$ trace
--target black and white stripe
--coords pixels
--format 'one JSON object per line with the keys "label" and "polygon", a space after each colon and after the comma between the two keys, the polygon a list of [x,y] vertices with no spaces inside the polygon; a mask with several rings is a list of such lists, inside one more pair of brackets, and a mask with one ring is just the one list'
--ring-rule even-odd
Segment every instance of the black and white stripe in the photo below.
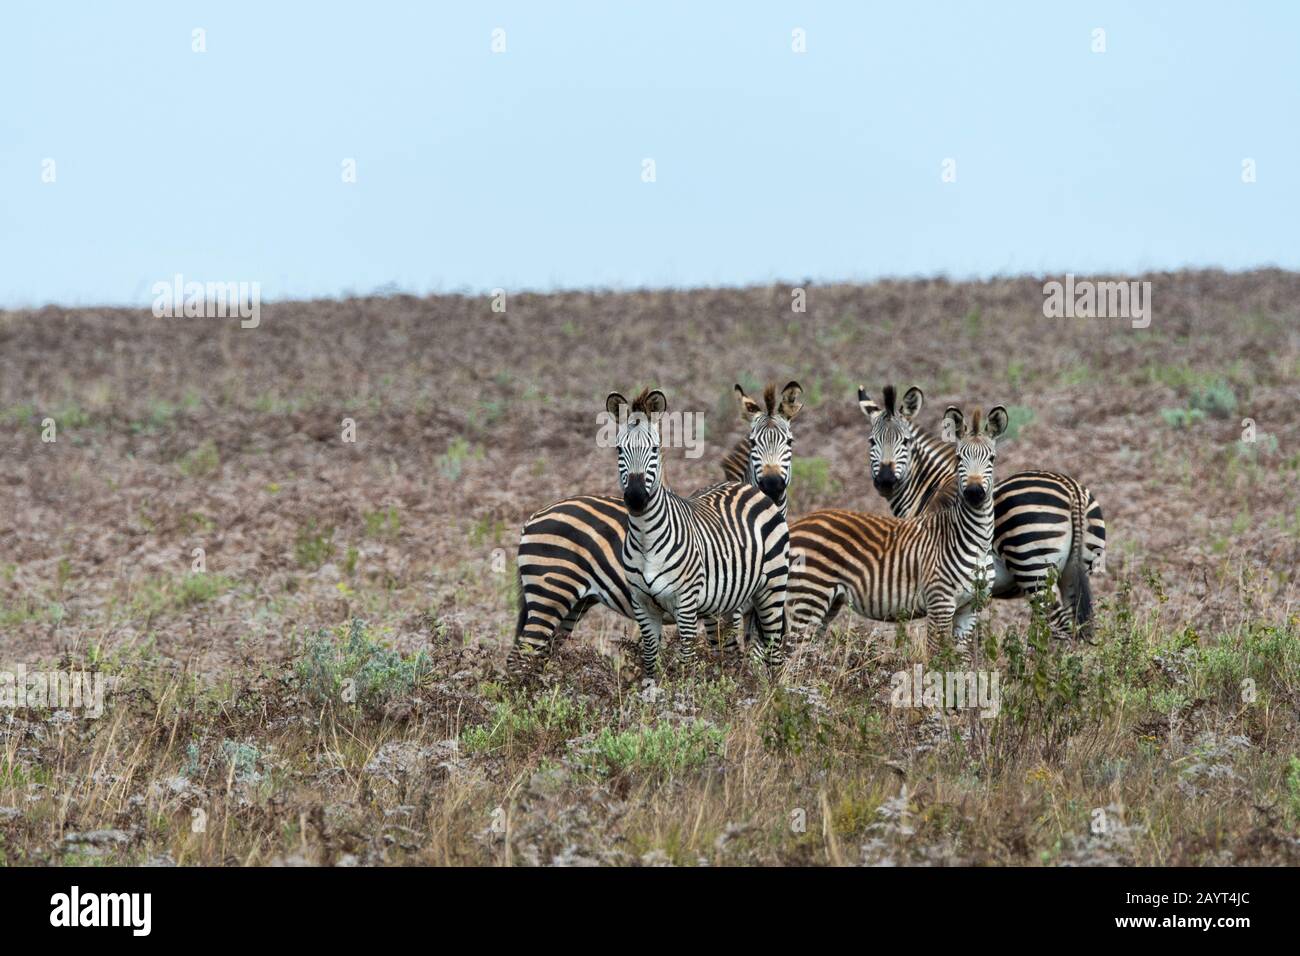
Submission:
{"label": "black and white stripe", "polygon": [[[608,496],[574,496],[557,502],[533,514],[523,527],[517,559],[519,610],[515,639],[508,663],[508,672],[521,677],[546,660],[592,607],[600,604],[623,616],[633,618],[631,597],[621,556],[628,525],[627,509],[622,499]],[[790,423],[802,407],[799,383],[789,382],[781,392],[778,402],[773,384],[764,390],[765,407],[750,399],[739,384],[734,387],[739,411],[749,423],[748,434],[736,448],[744,447],[738,474],[742,483],[756,484],[755,476],[770,475],[775,464],[780,480],[778,501],[782,516],[791,478]],[[731,624],[725,647],[734,647],[740,628],[740,610],[728,618]],[[711,643],[717,639],[716,621],[703,620],[705,634]],[[722,464],[728,477],[732,477],[734,451]],[[751,450],[758,449],[751,466]]]}
{"label": "black and white stripe", "polygon": [[747,435],[736,444],[720,464],[725,476],[731,482],[756,485],[777,503],[783,516],[787,517],[787,496],[792,467],[793,441],[791,423],[802,407],[802,387],[792,380],[781,391],[778,402],[774,385],[770,384],[764,389],[764,406],[750,398],[739,384],[733,386],[742,417],[750,423]]}
{"label": "black and white stripe", "polygon": [[618,474],[629,519],[622,557],[632,598],[633,612],[641,633],[642,667],[649,678],[656,675],[663,622],[671,616],[678,629],[680,660],[689,664],[694,658],[697,627],[701,616],[729,618],[736,612],[753,611],[763,639],[753,647],[758,660],[771,666],[778,664],[785,627],[784,607],[789,567],[789,535],[784,517],[769,496],[752,486],[729,482],[684,498],[670,491],[662,480],[658,419],[668,406],[661,390],[643,392],[632,404],[616,392],[607,397],[606,410],[623,422],[618,439]]}
{"label": "black and white stripe", "polygon": [[[1105,525],[1100,506],[1087,488],[1069,475],[1025,470],[998,482],[993,495],[993,544],[994,576],[991,595],[999,599],[1038,595],[1055,576],[1061,599],[1051,594],[1047,610],[1053,633],[1062,637],[1075,633],[1088,638],[1092,629],[1092,601],[1088,575],[1101,562],[1105,547]],[[956,495],[957,456],[953,444],[925,431],[912,421],[925,401],[921,389],[911,388],[897,401],[894,386],[885,386],[883,407],[869,398],[864,388],[859,388],[859,406],[870,423],[870,464],[873,483],[896,517],[908,517],[950,504]]]}
{"label": "black and white stripe", "polygon": [[867,618],[884,621],[904,621],[923,616],[927,618],[927,650],[932,654],[949,638],[962,642],[974,624],[979,583],[991,575],[995,441],[1006,428],[1007,411],[1001,405],[991,409],[984,427],[978,409],[967,423],[958,409],[950,406],[945,416],[956,433],[956,487],[961,490],[944,504],[909,519],[838,510],[818,510],[795,521],[790,528],[792,569],[787,612],[793,632],[822,634],[845,603]]}

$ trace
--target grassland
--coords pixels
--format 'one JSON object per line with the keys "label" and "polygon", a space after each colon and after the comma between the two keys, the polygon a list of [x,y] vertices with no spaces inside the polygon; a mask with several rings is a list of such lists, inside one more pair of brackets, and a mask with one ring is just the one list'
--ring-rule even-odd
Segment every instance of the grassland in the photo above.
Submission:
{"label": "grassland", "polygon": [[[393,297],[266,305],[258,330],[210,319],[160,320],[143,311],[54,309],[0,314],[0,501],[0,668],[92,670],[112,679],[101,718],[44,707],[0,712],[0,863],[314,864],[1294,864],[1300,856],[1300,557],[1299,276],[1268,272],[1153,275],[1153,324],[1043,318],[1041,280],[896,282],[809,288],[807,313],[791,313],[789,288],[511,296],[504,316],[479,297]],[[557,654],[538,688],[512,689],[501,672],[514,623],[513,551],[518,528],[531,511],[565,494],[613,489],[614,457],[594,442],[605,392],[661,385],[674,407],[705,413],[705,455],[669,461],[669,483],[685,490],[716,480],[716,456],[739,434],[726,397],[732,383],[801,381],[807,406],[797,423],[794,513],[828,505],[883,511],[869,484],[856,385],[921,385],[931,425],[948,402],[1009,405],[1017,433],[999,452],[999,471],[1051,466],[1084,479],[1105,507],[1110,541],[1106,573],[1094,579],[1101,625],[1095,646],[1051,643],[1026,603],[996,602],[980,630],[979,658],[1003,678],[999,715],[890,706],[890,676],[909,666],[905,633],[844,617],[824,642],[799,646],[777,687],[726,657],[644,691],[634,666],[632,623],[596,610]]]}

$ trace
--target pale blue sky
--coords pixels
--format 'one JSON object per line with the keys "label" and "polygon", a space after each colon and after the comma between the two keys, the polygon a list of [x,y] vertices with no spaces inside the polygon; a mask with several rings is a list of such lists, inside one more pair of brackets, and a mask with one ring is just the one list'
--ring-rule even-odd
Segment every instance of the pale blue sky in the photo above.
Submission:
{"label": "pale blue sky", "polygon": [[[0,306],[148,304],[156,280],[260,281],[264,299],[328,296],[395,286],[409,292],[534,288],[729,285],[781,280],[1144,270],[1195,266],[1300,268],[1300,3],[1192,3],[389,3],[385,4],[3,2],[0,23]],[[1258,182],[1241,183],[1242,158],[1255,159]],[[341,162],[355,157],[358,183],[342,183]],[[1093,28],[1105,28],[1107,53],[1091,53]],[[193,28],[206,29],[207,53],[191,52]],[[807,53],[791,52],[793,28],[806,29]],[[943,159],[956,159],[957,182],[940,182]],[[658,182],[642,183],[642,159],[654,158]],[[490,51],[495,27],[506,30],[506,53]],[[42,160],[55,160],[56,183],[41,183]]]}

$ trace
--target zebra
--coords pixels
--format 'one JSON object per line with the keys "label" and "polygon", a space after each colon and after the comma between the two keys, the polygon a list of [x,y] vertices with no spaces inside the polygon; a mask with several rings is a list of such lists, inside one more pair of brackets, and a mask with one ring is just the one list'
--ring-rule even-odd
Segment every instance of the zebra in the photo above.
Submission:
{"label": "zebra", "polygon": [[821,636],[846,602],[861,616],[880,621],[904,621],[923,616],[927,619],[926,652],[933,655],[949,637],[961,644],[975,622],[979,581],[988,577],[993,530],[993,497],[996,439],[1006,431],[1007,410],[998,404],[983,419],[977,408],[968,423],[959,409],[951,405],[944,414],[956,435],[957,489],[949,503],[908,518],[830,509],[815,511],[796,520],[790,527],[791,572],[787,612],[793,634]]}
{"label": "zebra", "polygon": [[[764,406],[749,397],[739,383],[733,388],[741,418],[749,422],[749,430],[720,462],[725,478],[730,481],[756,485],[777,503],[783,518],[787,518],[789,485],[792,472],[793,438],[791,423],[802,408],[802,389],[797,381],[791,381],[781,390],[779,404],[774,383],[769,383],[764,390]],[[744,630],[743,611],[733,613],[725,638],[715,626],[705,627],[706,642],[728,653],[737,647],[738,635]]]}
{"label": "zebra", "polygon": [[[631,594],[620,562],[628,525],[627,509],[619,496],[581,495],[563,499],[533,514],[522,528],[517,560],[518,613],[515,640],[507,662],[508,673],[522,678],[548,657],[593,606],[600,604],[625,617],[634,618]],[[738,479],[724,460],[724,473],[735,480],[751,482],[750,449],[759,448],[763,457],[757,458],[751,472],[760,476],[775,464],[780,468],[781,485],[767,487],[779,492],[778,506],[784,511],[791,475],[789,443],[793,441],[789,424],[802,408],[801,389],[797,382],[789,382],[781,392],[779,403],[773,384],[764,389],[766,411],[737,384],[733,392],[742,413],[750,420],[749,434],[735,447],[744,449]],[[732,649],[741,626],[733,614],[731,634],[724,649]],[[710,640],[717,640],[715,626],[705,627]],[[778,439],[784,434],[787,447]]]}
{"label": "zebra", "polygon": [[671,615],[678,629],[680,662],[688,665],[694,661],[696,631],[700,615],[729,616],[735,611],[753,609],[763,640],[753,648],[757,664],[778,667],[785,630],[785,601],[789,570],[789,531],[784,517],[771,497],[752,485],[726,482],[686,497],[671,492],[662,479],[658,419],[668,408],[662,390],[644,390],[632,403],[615,391],[607,397],[606,411],[621,422],[618,440],[618,476],[629,518],[622,559],[640,632],[643,674],[652,680],[657,674],[659,645],[664,617]]}
{"label": "zebra", "polygon": [[[1055,574],[1061,600],[1048,590],[1047,618],[1053,633],[1060,638],[1076,633],[1087,641],[1093,632],[1092,596],[1088,576],[1104,557],[1105,525],[1100,505],[1085,486],[1066,474],[1024,470],[999,481],[994,490],[994,579],[990,589],[994,598],[1013,598],[1038,595]],[[952,444],[917,427],[913,420],[925,401],[921,390],[912,386],[898,401],[894,386],[887,385],[883,394],[883,407],[870,400],[864,387],[858,390],[859,407],[870,423],[869,451],[872,482],[897,517],[908,517],[951,502],[955,494],[956,455]]]}
{"label": "zebra", "polygon": [[784,518],[787,514],[787,495],[792,466],[793,440],[791,423],[802,408],[802,389],[797,381],[791,381],[782,389],[778,404],[774,383],[764,389],[764,406],[749,397],[739,383],[734,386],[734,392],[742,417],[749,422],[749,431],[722,460],[721,467],[726,479],[738,483],[756,485],[777,503]]}

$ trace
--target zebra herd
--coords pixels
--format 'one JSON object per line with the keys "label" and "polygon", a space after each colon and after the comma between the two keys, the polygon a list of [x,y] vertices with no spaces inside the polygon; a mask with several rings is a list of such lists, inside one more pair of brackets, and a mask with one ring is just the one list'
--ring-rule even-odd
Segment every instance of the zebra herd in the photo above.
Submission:
{"label": "zebra herd", "polygon": [[926,617],[926,656],[950,640],[961,643],[975,622],[981,580],[993,598],[1044,596],[1054,637],[1091,637],[1092,603],[1088,577],[1105,554],[1105,527],[1100,507],[1086,487],[1068,475],[1028,470],[995,482],[996,443],[1009,424],[1003,405],[965,417],[954,405],[943,413],[943,438],[926,431],[913,421],[925,402],[920,388],[910,388],[899,401],[895,387],[886,385],[879,405],[860,387],[857,404],[867,420],[872,484],[889,505],[891,516],[825,508],[786,523],[793,450],[792,424],[802,407],[802,388],[792,381],[780,391],[767,385],[761,404],[736,385],[735,398],[750,431],[721,461],[727,481],[686,496],[675,494],[663,482],[659,421],[668,408],[663,391],[647,389],[630,402],[617,392],[608,397],[605,410],[617,420],[618,477],[622,495],[568,497],[534,514],[523,527],[518,555],[519,616],[507,670],[516,678],[529,677],[597,602],[638,622],[644,675],[655,678],[663,623],[677,625],[679,659],[693,662],[698,633],[726,629],[728,646],[745,630],[755,661],[772,669],[781,665],[786,638],[821,637],[846,602],[865,618],[894,622]]}

